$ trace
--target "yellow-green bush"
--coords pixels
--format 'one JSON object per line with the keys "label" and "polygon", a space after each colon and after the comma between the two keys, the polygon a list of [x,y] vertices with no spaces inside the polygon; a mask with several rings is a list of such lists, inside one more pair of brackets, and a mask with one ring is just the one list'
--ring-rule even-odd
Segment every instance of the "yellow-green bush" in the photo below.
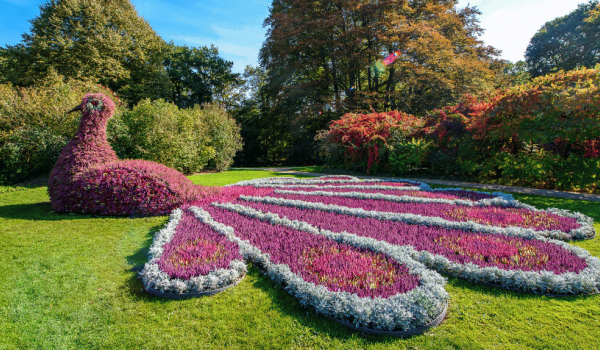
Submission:
{"label": "yellow-green bush", "polygon": [[164,164],[185,173],[193,173],[201,170],[212,161],[218,170],[226,170],[230,165],[236,152],[241,148],[239,129],[233,120],[228,116],[226,111],[214,105],[197,106],[187,109],[180,109],[174,104],[161,100],[151,101],[147,99],[137,104],[132,110],[124,112],[121,116],[112,121],[109,126],[109,136],[113,147],[121,157],[149,160]]}
{"label": "yellow-green bush", "polygon": [[76,113],[66,113],[80,103],[85,93],[90,92],[108,92],[95,83],[72,80],[67,81],[56,73],[52,73],[37,86],[22,88],[17,88],[8,84],[0,84],[0,184],[7,184],[25,180],[34,176],[49,172],[63,147],[74,134],[78,126],[80,115]]}

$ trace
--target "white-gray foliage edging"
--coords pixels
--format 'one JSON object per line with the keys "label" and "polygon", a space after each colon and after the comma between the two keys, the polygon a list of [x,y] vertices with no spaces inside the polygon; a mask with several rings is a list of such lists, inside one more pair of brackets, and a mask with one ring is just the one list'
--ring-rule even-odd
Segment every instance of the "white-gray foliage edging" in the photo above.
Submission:
{"label": "white-gray foliage edging", "polygon": [[[409,268],[410,273],[418,275],[420,279],[419,286],[406,293],[400,293],[387,298],[362,298],[355,294],[329,291],[326,287],[305,281],[302,277],[292,272],[288,266],[283,264],[275,264],[270,261],[270,256],[251,244],[246,240],[242,240],[236,236],[233,228],[215,221],[208,212],[196,207],[190,208],[201,221],[210,225],[216,230],[232,238],[239,244],[245,258],[250,260],[259,265],[266,273],[272,279],[277,283],[286,285],[286,290],[297,299],[304,306],[313,306],[317,312],[336,319],[352,322],[356,326],[362,326],[379,330],[410,330],[426,325],[435,319],[446,310],[449,297],[443,286],[446,279],[410,258],[403,249],[395,249],[391,256]],[[379,251],[386,251],[382,244],[378,244]],[[293,228],[302,229],[307,225],[301,225]],[[225,203],[226,207],[233,205]]]}
{"label": "white-gray foliage edging", "polygon": [[142,279],[145,290],[153,289],[166,294],[172,293],[180,295],[189,294],[203,293],[220,289],[236,284],[247,273],[247,265],[242,261],[237,259],[232,260],[228,269],[219,269],[211,272],[206,275],[193,277],[187,280],[176,278],[172,278],[166,273],[159,268],[158,262],[164,251],[164,246],[172,240],[176,232],[176,228],[183,216],[183,211],[178,208],[171,213],[168,223],[155,236],[149,251],[150,258],[138,276]]}
{"label": "white-gray foliage edging", "polygon": [[424,216],[416,214],[387,212],[369,211],[359,208],[353,208],[331,204],[327,204],[265,196],[248,196],[242,195],[238,198],[243,200],[301,208],[312,209],[362,217],[370,217],[382,220],[400,221],[412,224],[431,226],[438,226],[451,229],[458,229],[477,232],[488,233],[493,233],[514,236],[533,238],[540,236],[556,239],[565,240],[588,238],[595,235],[592,219],[580,213],[572,213],[568,211],[556,209],[547,209],[546,212],[555,213],[576,219],[581,226],[580,228],[574,229],[567,233],[559,230],[545,230],[537,231],[531,228],[511,227],[500,227],[480,224],[472,221],[461,222],[448,220],[437,217]]}
{"label": "white-gray foliage edging", "polygon": [[586,261],[587,267],[578,273],[569,272],[561,274],[556,274],[550,271],[535,271],[505,270],[494,267],[480,267],[472,263],[462,264],[451,261],[444,256],[424,251],[417,251],[411,246],[398,246],[367,237],[362,237],[345,231],[335,232],[315,227],[308,223],[284,218],[272,213],[267,213],[248,207],[232,204],[221,204],[216,206],[237,212],[241,214],[263,220],[267,220],[273,224],[282,225],[315,234],[323,235],[335,241],[384,253],[392,257],[404,257],[409,256],[422,263],[429,268],[477,283],[484,283],[496,285],[504,288],[539,294],[569,295],[590,294],[600,293],[600,259],[591,255],[588,251],[561,241],[549,239],[540,236],[527,238],[557,245]]}

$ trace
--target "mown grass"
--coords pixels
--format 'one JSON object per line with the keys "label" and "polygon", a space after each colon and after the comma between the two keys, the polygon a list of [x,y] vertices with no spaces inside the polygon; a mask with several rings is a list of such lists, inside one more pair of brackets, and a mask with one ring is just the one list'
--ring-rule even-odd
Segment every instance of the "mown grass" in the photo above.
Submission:
{"label": "mown grass", "polygon": [[[132,349],[262,349],[266,348],[409,349],[596,349],[600,331],[600,296],[552,298],[516,293],[480,286],[452,278],[448,279],[447,291],[452,295],[447,317],[442,325],[423,335],[407,339],[363,336],[349,331],[327,319],[303,308],[288,294],[252,267],[239,285],[215,296],[181,301],[159,299],[144,293],[134,270],[147,262],[146,253],[155,232],[166,223],[166,216],[134,219],[76,215],[58,215],[52,212],[44,185],[32,188],[0,188],[0,340],[0,349],[78,349],[99,348]],[[518,199],[541,208],[549,206],[580,211],[595,218],[595,229],[600,233],[600,205],[596,203],[527,195],[514,195]],[[193,176],[192,181],[206,185],[221,185],[246,179],[278,175],[270,172],[245,170]],[[599,238],[575,243],[600,257]]]}

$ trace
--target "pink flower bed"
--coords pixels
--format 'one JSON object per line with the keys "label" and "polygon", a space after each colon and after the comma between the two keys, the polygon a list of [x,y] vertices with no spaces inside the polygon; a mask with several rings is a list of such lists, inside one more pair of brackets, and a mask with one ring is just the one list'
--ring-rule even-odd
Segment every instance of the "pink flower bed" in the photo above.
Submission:
{"label": "pink flower bed", "polygon": [[383,255],[374,253],[369,251],[334,242],[321,236],[310,235],[305,232],[280,226],[275,226],[264,222],[222,209],[209,206],[204,209],[218,222],[233,228],[236,234],[240,239],[249,241],[251,245],[270,255],[272,263],[288,265],[292,271],[301,276],[307,281],[324,286],[333,291],[343,291],[355,294],[361,297],[387,297],[399,293],[404,293],[415,288],[418,283],[418,277],[408,274],[408,269]]}
{"label": "pink flower bed", "polygon": [[374,193],[398,196],[406,196],[422,198],[427,198],[446,199],[453,200],[458,199],[476,201],[494,198],[494,196],[488,194],[469,191],[449,191],[445,192],[437,191],[431,191],[395,190],[360,189],[344,188],[310,188],[289,186],[284,189],[288,190],[297,191],[313,192],[317,191],[324,192],[347,193],[349,192]]}
{"label": "pink flower bed", "polygon": [[558,230],[566,232],[581,227],[575,219],[560,216],[544,212],[534,212],[526,209],[498,207],[493,206],[487,207],[467,207],[437,203],[401,203],[382,200],[346,198],[315,195],[283,194],[273,193],[272,197],[343,206],[353,208],[359,208],[369,211],[407,213],[433,217],[438,217],[452,221],[472,221],[483,224],[504,227],[514,226],[539,230]]}
{"label": "pink flower bed", "polygon": [[237,244],[227,240],[225,236],[219,234],[207,225],[198,221],[189,211],[185,211],[184,215],[177,227],[177,232],[173,239],[163,247],[164,251],[158,263],[159,267],[172,278],[188,279],[197,276],[206,275],[210,272],[220,268],[224,269],[229,267],[231,261],[235,259],[242,260]]}
{"label": "pink flower bed", "polygon": [[[144,272],[145,284],[170,291],[215,289],[220,286],[235,285],[246,270],[242,259],[251,261],[306,306],[310,305],[319,312],[333,318],[371,329],[401,331],[419,328],[431,322],[441,322],[449,297],[443,288],[444,280],[437,272],[513,290],[550,295],[594,294],[600,292],[600,260],[582,249],[547,237],[588,238],[595,236],[592,219],[581,214],[557,210],[538,211],[502,193],[486,194],[460,190],[432,190],[424,183],[420,189],[376,189],[371,187],[385,182],[358,182],[356,178],[326,176],[312,181],[274,178],[241,182],[185,204],[185,209],[164,233],[170,240],[155,249],[161,253]],[[296,190],[306,193],[280,193],[284,190]],[[383,199],[373,196],[392,195]]]}
{"label": "pink flower bed", "polygon": [[506,270],[540,271],[545,270],[559,274],[567,272],[579,272],[587,266],[585,260],[555,244],[518,237],[509,237],[501,235],[486,234],[479,234],[467,231],[433,226],[416,225],[372,218],[365,218],[315,210],[290,207],[246,201],[236,201],[236,203],[265,212],[275,213],[289,219],[308,223],[316,227],[336,232],[344,231],[364,237],[368,237],[400,246],[410,245],[418,251],[425,251],[443,256],[452,261],[462,264],[473,263],[482,267],[494,266]]}

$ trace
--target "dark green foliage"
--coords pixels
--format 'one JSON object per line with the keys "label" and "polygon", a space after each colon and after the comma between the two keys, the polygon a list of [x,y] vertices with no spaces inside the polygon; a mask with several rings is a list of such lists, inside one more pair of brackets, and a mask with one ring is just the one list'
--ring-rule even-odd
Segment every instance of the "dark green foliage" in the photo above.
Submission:
{"label": "dark green foliage", "polygon": [[241,85],[239,74],[230,72],[234,62],[226,61],[218,55],[218,49],[211,45],[211,47],[190,48],[186,46],[176,46],[170,42],[168,52],[164,63],[170,80],[172,84],[172,101],[181,108],[185,108],[212,102],[216,96],[221,96],[225,94],[227,89]]}
{"label": "dark green foliage", "polygon": [[0,184],[8,184],[15,183],[29,179],[33,177],[46,174],[52,167],[58,158],[59,154],[69,139],[38,127],[34,127],[26,129],[18,129],[14,131],[2,140],[2,145],[0,148]]}
{"label": "dark green foliage", "polygon": [[92,80],[108,86],[119,93],[126,100],[132,104],[144,98],[154,98],[167,97],[170,90],[170,83],[163,66],[163,57],[166,50],[166,44],[139,15],[129,0],[51,0],[41,6],[39,16],[32,20],[31,32],[23,35],[23,41],[19,44],[0,49],[0,82],[9,82],[19,86],[32,86],[45,78],[52,69],[65,77],[82,80]]}
{"label": "dark green foliage", "polygon": [[600,62],[600,19],[597,0],[592,0],[586,4],[580,4],[577,9],[566,15],[548,22],[533,36],[526,50],[525,56],[531,75],[535,77],[562,70],[570,70],[580,67],[592,68]]}

